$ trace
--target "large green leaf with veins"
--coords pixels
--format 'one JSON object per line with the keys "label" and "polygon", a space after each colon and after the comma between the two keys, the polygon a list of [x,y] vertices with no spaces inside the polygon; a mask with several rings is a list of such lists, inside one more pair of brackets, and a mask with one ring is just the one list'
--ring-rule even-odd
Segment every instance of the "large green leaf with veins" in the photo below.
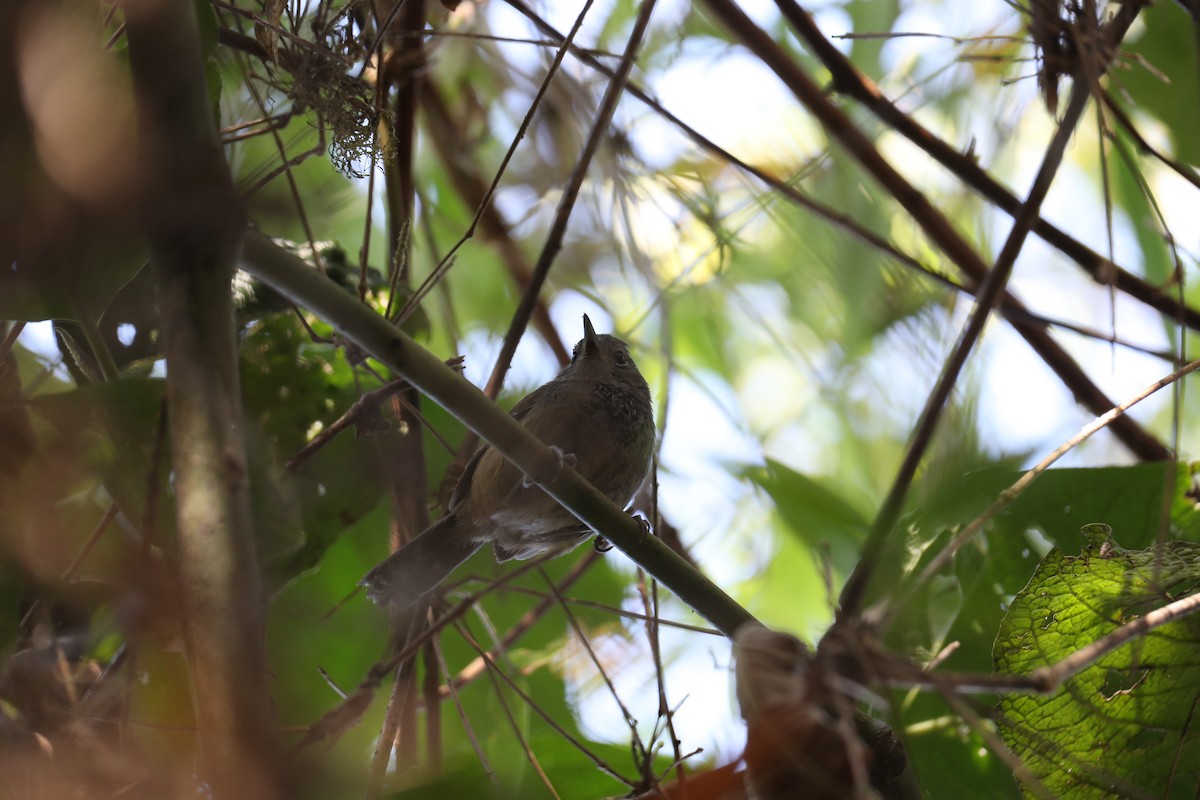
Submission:
{"label": "large green leaf with veins", "polygon": [[[1194,797],[1200,776],[1200,740],[1194,719],[1200,695],[1200,620],[1187,618],[1145,633],[1101,658],[1049,695],[1003,695],[996,712],[1000,734],[1028,769],[1055,797]],[[1097,524],[1079,556],[1068,556],[1056,547],[1043,558],[1028,585],[1014,599],[1002,623],[993,651],[996,669],[1000,674],[1023,675],[1057,662],[1155,608],[1193,593],[1200,579],[1200,543],[1174,542],[1144,550],[1126,550],[1116,545],[1107,526]]]}

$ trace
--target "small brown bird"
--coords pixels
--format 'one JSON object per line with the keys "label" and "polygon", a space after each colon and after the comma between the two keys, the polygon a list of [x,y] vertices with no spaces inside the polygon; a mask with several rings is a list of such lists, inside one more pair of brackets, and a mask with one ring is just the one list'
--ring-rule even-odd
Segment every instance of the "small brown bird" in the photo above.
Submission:
{"label": "small brown bird", "polygon": [[[441,584],[456,568],[482,546],[491,541],[497,561],[523,560],[549,553],[566,553],[587,539],[592,532],[493,448],[484,444],[470,459],[450,500],[447,514],[371,570],[360,582],[373,602],[404,609]],[[626,508],[648,475],[655,438],[655,429],[649,387],[633,361],[626,343],[611,335],[597,335],[585,314],[583,339],[575,346],[571,362],[556,377],[519,401],[510,414],[543,442],[561,452],[563,459],[608,498]]]}

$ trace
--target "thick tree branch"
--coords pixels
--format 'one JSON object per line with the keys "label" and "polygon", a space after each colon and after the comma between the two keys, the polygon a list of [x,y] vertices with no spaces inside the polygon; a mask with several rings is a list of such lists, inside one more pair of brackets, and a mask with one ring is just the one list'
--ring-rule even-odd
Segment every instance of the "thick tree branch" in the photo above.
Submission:
{"label": "thick tree branch", "polygon": [[177,0],[140,0],[124,4],[131,65],[140,113],[142,157],[147,166],[142,209],[159,288],[164,346],[168,367],[167,396],[173,459],[185,639],[200,750],[200,774],[214,797],[277,798],[281,793],[263,647],[262,603],[253,543],[230,286],[244,218],[220,148],[207,92],[193,4]]}

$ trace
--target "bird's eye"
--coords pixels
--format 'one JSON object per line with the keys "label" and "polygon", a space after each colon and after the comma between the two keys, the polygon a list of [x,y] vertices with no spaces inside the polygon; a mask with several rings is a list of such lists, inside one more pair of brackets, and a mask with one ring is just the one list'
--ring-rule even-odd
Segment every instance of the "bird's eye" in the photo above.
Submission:
{"label": "bird's eye", "polygon": [[627,366],[630,362],[630,358],[627,353],[618,350],[614,355],[614,361],[617,366],[622,367]]}

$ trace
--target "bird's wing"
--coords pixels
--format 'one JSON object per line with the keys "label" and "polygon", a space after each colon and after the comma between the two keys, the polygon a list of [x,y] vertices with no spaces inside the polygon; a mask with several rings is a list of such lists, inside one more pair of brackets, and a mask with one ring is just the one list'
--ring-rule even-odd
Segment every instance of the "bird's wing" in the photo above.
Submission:
{"label": "bird's wing", "polygon": [[474,475],[483,454],[489,448],[486,444],[478,448],[467,463],[457,483],[449,501],[448,510],[454,510],[469,494]]}
{"label": "bird's wing", "polygon": [[[462,474],[450,498],[449,509],[453,510],[464,499],[469,495],[475,472],[485,452],[490,449],[490,445],[484,444],[478,448],[466,465]],[[529,415],[530,410],[537,405],[539,396],[543,393],[544,387],[540,387],[524,397],[515,405],[510,414],[515,420],[522,421]],[[504,466],[513,471],[514,483],[518,474],[515,468],[505,462]]]}
{"label": "bird's wing", "polygon": [[538,404],[542,395],[546,394],[547,385],[544,385],[532,391],[520,400],[513,408],[509,414],[518,421],[523,421],[528,415],[531,409]]}

